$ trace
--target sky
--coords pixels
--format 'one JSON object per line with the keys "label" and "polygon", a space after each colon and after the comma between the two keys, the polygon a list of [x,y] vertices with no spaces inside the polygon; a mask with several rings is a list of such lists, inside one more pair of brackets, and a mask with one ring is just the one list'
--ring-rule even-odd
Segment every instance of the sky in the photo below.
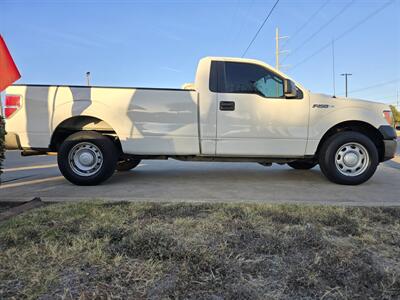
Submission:
{"label": "sky", "polygon": [[[69,84],[82,85],[86,84],[85,73],[91,71],[91,85],[151,87],[179,87],[184,83],[193,82],[198,60],[205,56],[220,56],[241,57],[276,0],[261,1],[253,0],[200,0],[174,1],[150,0],[146,1],[122,0],[40,0],[0,0],[0,30],[23,77],[17,83],[44,84]],[[275,66],[275,31],[278,26],[281,35],[290,38],[280,40],[281,50],[291,51],[280,55],[282,65],[281,70],[312,91],[333,94],[333,76],[332,41],[334,41],[336,95],[344,95],[344,77],[339,74],[349,73],[349,97],[366,99],[395,104],[400,90],[400,0],[280,0],[245,56],[261,60]]]}

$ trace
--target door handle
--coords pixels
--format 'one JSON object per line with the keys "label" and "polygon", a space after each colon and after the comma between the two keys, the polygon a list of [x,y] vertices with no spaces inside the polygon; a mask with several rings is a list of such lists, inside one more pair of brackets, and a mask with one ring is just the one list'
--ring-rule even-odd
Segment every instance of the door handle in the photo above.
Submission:
{"label": "door handle", "polygon": [[219,104],[219,109],[222,111],[234,111],[235,109],[235,102],[233,101],[220,101]]}

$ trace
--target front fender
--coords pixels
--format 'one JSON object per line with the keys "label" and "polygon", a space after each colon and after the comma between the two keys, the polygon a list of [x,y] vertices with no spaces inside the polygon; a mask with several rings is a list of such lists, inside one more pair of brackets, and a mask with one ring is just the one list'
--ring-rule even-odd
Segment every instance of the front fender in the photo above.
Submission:
{"label": "front fender", "polygon": [[348,121],[357,121],[370,124],[372,126],[378,129],[383,124],[382,119],[377,112],[369,109],[358,107],[348,107],[340,108],[330,111],[327,108],[311,108],[309,128],[309,137],[305,155],[314,155],[317,149],[319,143],[325,133],[338,124]]}

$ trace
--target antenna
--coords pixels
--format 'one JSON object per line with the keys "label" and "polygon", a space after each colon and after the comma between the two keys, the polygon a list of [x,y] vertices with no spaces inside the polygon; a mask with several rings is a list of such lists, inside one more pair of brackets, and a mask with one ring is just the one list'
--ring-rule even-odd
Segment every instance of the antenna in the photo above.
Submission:
{"label": "antenna", "polygon": [[333,82],[333,98],[336,98],[336,94],[335,77],[335,52],[334,43],[334,39],[332,39],[332,74],[333,78],[332,76]]}

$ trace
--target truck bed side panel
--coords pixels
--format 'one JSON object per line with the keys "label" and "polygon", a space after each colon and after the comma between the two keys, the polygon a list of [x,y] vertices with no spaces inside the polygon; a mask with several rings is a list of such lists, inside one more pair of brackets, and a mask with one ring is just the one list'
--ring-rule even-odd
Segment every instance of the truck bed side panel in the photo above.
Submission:
{"label": "truck bed side panel", "polygon": [[199,154],[199,144],[197,116],[197,93],[193,91],[175,90],[115,88],[59,86],[26,86],[13,86],[6,90],[8,94],[20,94],[23,98],[23,108],[6,122],[8,131],[18,134],[23,148],[48,148],[52,133],[64,121],[72,117],[81,116],[89,116],[97,118],[107,123],[118,135],[124,152],[134,154],[172,154],[176,155]]}
{"label": "truck bed side panel", "polygon": [[121,116],[121,122],[125,124],[120,129],[121,142],[126,152],[137,154],[163,154],[182,155],[199,154],[198,119],[197,111],[198,107],[197,98],[197,93],[189,91],[170,91],[148,90],[135,90],[128,102],[123,104],[127,106],[120,110],[125,112],[125,115]]}

